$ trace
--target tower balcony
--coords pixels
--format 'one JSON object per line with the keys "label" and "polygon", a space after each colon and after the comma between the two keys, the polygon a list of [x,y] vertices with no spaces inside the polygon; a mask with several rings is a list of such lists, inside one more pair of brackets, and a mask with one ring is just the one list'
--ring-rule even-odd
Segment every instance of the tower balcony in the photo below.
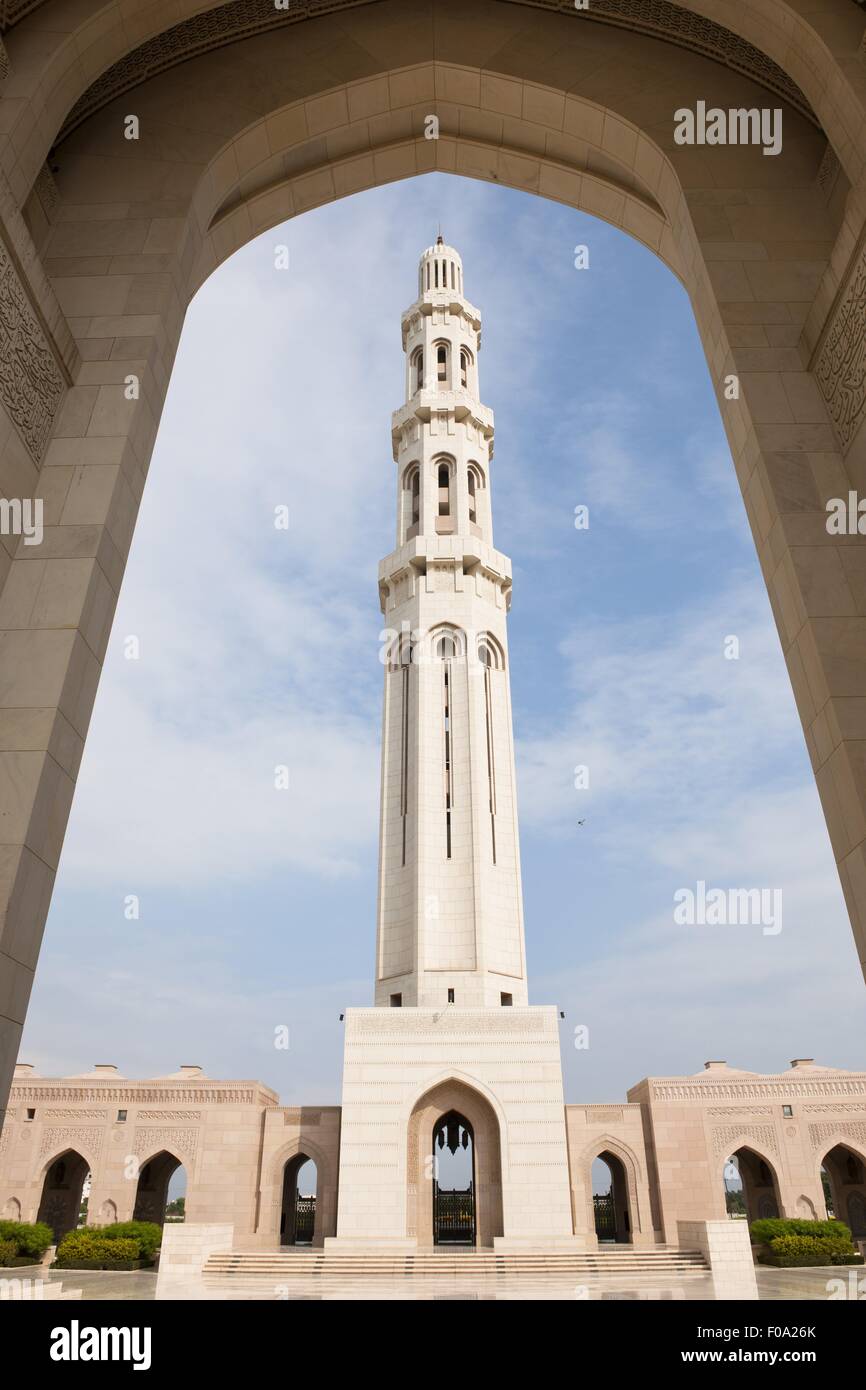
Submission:
{"label": "tower balcony", "polygon": [[463,583],[472,584],[475,575],[484,574],[501,593],[506,609],[510,606],[512,579],[510,558],[474,535],[436,535],[420,535],[413,537],[381,560],[378,569],[378,580],[382,612],[390,608],[389,596],[400,590],[405,595],[407,577],[411,588],[427,573],[428,565],[452,565],[457,572],[455,587],[459,590]]}
{"label": "tower balcony", "polygon": [[[434,415],[451,414],[457,423],[470,419],[475,428],[486,441],[492,442],[494,435],[494,415],[492,409],[482,404],[464,387],[447,390],[424,388],[417,392],[402,406],[392,413],[392,433],[393,456],[397,461],[401,441],[410,422],[417,419],[423,424],[429,424]],[[488,456],[492,458],[492,446]]]}
{"label": "tower balcony", "polygon": [[427,291],[407,309],[401,315],[401,332],[404,351],[413,323],[419,316],[431,316],[437,310],[459,317],[463,317],[474,332],[478,335],[476,345],[480,348],[481,320],[480,310],[464,297],[452,290],[439,289]]}

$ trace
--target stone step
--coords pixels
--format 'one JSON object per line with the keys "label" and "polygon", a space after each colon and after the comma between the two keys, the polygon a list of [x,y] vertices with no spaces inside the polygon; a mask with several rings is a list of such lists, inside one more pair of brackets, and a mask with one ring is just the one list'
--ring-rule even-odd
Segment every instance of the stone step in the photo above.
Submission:
{"label": "stone step", "polygon": [[701,1252],[658,1248],[649,1250],[598,1252],[519,1252],[467,1251],[454,1254],[435,1251],[410,1252],[405,1254],[366,1252],[289,1252],[285,1251],[229,1252],[212,1255],[205,1264],[205,1275],[244,1277],[367,1276],[371,1275],[464,1276],[477,1279],[489,1276],[527,1275],[607,1278],[703,1275],[708,1269]]}

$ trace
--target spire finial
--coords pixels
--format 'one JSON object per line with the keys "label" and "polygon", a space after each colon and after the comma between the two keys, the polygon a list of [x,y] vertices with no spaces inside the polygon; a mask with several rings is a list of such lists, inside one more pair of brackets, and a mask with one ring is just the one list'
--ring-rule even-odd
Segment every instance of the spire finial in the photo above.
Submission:
{"label": "spire finial", "polygon": [[441,230],[441,221],[438,225],[437,245],[441,245],[444,244],[442,235]]}

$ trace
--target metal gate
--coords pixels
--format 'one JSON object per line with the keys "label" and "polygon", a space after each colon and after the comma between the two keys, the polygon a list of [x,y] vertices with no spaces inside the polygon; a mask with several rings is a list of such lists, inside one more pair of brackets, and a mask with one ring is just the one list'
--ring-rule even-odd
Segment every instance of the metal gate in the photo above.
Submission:
{"label": "metal gate", "polygon": [[311,1244],[313,1239],[315,1220],[316,1196],[303,1197],[298,1194],[296,1209],[295,1244]]}
{"label": "metal gate", "polygon": [[434,1186],[434,1243],[439,1244],[475,1244],[475,1209],[473,1184],[464,1190],[441,1190],[436,1182]]}
{"label": "metal gate", "polygon": [[616,1214],[613,1193],[597,1194],[593,1196],[595,1219],[595,1230],[599,1240],[615,1241],[617,1233],[616,1228]]}

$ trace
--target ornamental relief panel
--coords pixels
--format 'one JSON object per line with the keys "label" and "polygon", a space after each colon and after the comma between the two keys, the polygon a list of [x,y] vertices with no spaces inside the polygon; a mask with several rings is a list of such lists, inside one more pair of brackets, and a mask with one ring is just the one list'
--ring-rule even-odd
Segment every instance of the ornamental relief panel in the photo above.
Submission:
{"label": "ornamental relief panel", "polygon": [[851,1139],[866,1147],[866,1123],[849,1122],[841,1124],[830,1123],[824,1124],[810,1124],[809,1128],[811,1141],[813,1149],[817,1149],[822,1146],[824,1142],[838,1136]]}
{"label": "ornamental relief panel", "polygon": [[198,1134],[196,1130],[177,1128],[158,1128],[136,1127],[134,1139],[134,1152],[140,1157],[149,1156],[156,1151],[168,1148],[187,1155],[191,1160],[196,1154]]}
{"label": "ornamental relief panel", "polygon": [[721,1157],[730,1153],[732,1145],[741,1145],[744,1140],[752,1139],[762,1148],[776,1154],[778,1150],[775,1130],[772,1125],[762,1125],[748,1124],[743,1126],[733,1125],[719,1126],[713,1130],[713,1148],[716,1156]]}
{"label": "ornamental relief panel", "polygon": [[35,463],[41,464],[65,385],[62,373],[5,245],[0,240],[0,398]]}
{"label": "ornamental relief panel", "polygon": [[70,1125],[61,1127],[50,1127],[43,1130],[40,1148],[40,1158],[54,1153],[58,1155],[68,1147],[81,1153],[82,1148],[95,1160],[99,1155],[103,1133],[101,1128]]}
{"label": "ornamental relief panel", "polygon": [[859,249],[849,277],[834,308],[815,361],[815,376],[843,449],[847,449],[857,433],[866,413],[866,241]]}

